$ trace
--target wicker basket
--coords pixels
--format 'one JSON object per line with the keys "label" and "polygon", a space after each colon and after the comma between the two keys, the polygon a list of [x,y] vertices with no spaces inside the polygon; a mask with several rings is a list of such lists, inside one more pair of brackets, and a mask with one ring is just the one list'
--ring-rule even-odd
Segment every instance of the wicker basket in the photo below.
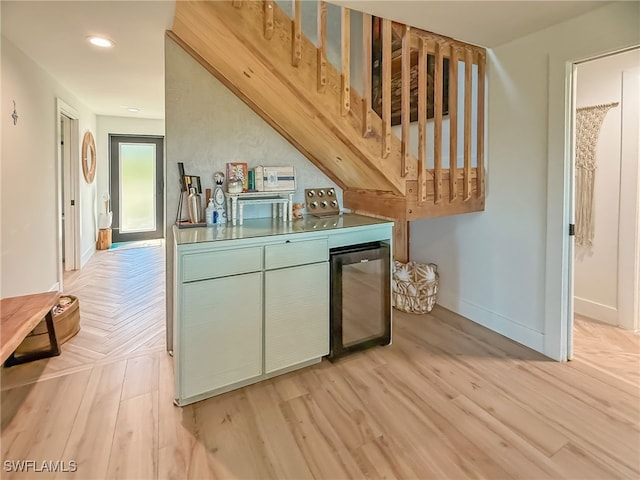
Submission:
{"label": "wicker basket", "polygon": [[[76,296],[68,295],[64,295],[60,297],[59,304],[54,308],[53,315],[53,319],[59,344],[61,345],[77,334],[80,329],[80,320],[79,301]],[[16,350],[16,353],[21,354],[40,350],[49,346],[49,339],[47,327],[43,319],[34,329],[22,342]]]}
{"label": "wicker basket", "polygon": [[438,280],[437,265],[432,263],[428,264],[420,264],[415,262],[405,263],[394,261],[393,269],[392,290],[392,299],[393,307],[401,311],[409,313],[422,314],[430,312],[435,304],[438,287]]}

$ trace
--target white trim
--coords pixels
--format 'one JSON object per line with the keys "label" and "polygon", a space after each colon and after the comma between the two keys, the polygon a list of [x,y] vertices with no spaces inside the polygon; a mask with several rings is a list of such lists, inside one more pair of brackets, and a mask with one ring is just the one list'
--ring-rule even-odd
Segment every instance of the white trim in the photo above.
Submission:
{"label": "white trim", "polygon": [[49,292],[50,291],[54,292],[52,291],[59,292],[61,290],[60,285],[62,285],[58,282],[57,282],[53,284],[51,288],[50,286]]}
{"label": "white trim", "polygon": [[[62,180],[61,184],[62,192],[62,211],[65,210],[64,206],[69,205],[70,201],[74,197],[73,193],[72,164],[71,139],[71,132],[74,127],[72,119],[66,115],[60,115],[58,121],[63,123],[60,138],[67,142],[67,148],[59,146],[62,153],[60,159]],[[76,268],[75,255],[76,242],[74,242],[76,225],[73,216],[69,215],[69,217],[63,224],[63,235],[65,240],[63,247],[64,251],[62,256],[65,258],[64,267],[65,272]],[[71,213],[70,207],[66,213],[67,214]]]}
{"label": "white trim", "polygon": [[640,101],[640,68],[633,71],[622,71],[621,121],[621,141],[620,202],[620,220],[618,235],[618,318],[616,323],[623,328],[634,331],[638,330],[638,311],[640,280],[638,273],[640,266],[640,169],[638,162],[640,151],[640,136],[637,129],[640,117],[637,105]]}
{"label": "white trim", "polygon": [[73,119],[79,119],[79,114],[77,110],[69,105],[65,101],[58,97],[57,99],[57,108],[58,112],[62,113]]}
{"label": "white trim", "polygon": [[443,307],[453,311],[483,326],[504,336],[530,348],[538,352],[544,352],[544,334],[520,324],[505,316],[487,309],[481,306],[462,299],[458,295],[450,294],[441,290],[438,293],[438,304]]}
{"label": "white trim", "polygon": [[80,265],[80,269],[84,267],[91,257],[95,254],[96,250],[96,244],[94,243],[84,252],[81,258]]}
{"label": "white trim", "polygon": [[585,63],[614,55],[620,54],[638,49],[640,45],[631,45],[626,47],[625,47],[610,51],[609,51],[583,58],[584,59],[574,61],[573,64],[577,66],[583,63]]}
{"label": "white trim", "polygon": [[[576,142],[575,135],[576,121],[577,73],[577,63],[567,64],[569,92],[567,94],[569,99],[570,119],[570,123],[565,125],[565,145],[569,144],[569,158],[564,160],[568,161],[569,170],[566,188],[568,188],[568,207],[569,225],[574,225],[574,230],[576,221],[575,214],[575,175],[576,169],[575,160]],[[575,236],[568,236],[568,251],[567,249],[568,262],[565,262],[567,267],[567,289],[566,308],[567,310],[566,319],[561,320],[567,323],[566,339],[566,360],[571,360],[573,355],[574,312],[575,312],[574,298],[575,284],[575,269],[574,265],[575,257]]]}
{"label": "white trim", "polygon": [[[547,154],[548,158],[547,181],[547,213],[545,279],[545,302],[544,355],[559,361],[566,361],[568,357],[568,325],[570,321],[568,314],[571,300],[570,291],[572,280],[572,269],[569,262],[571,248],[568,228],[572,220],[571,175],[573,164],[571,144],[572,133],[571,122],[573,106],[572,91],[573,73],[573,64],[551,52],[549,60],[549,101]],[[557,97],[561,100],[561,104],[551,101]],[[558,157],[558,152],[562,152],[563,162]]]}
{"label": "white trim", "polygon": [[576,296],[574,297],[575,307],[575,313],[588,318],[613,325],[618,325],[618,311],[616,308]]}
{"label": "white trim", "polygon": [[60,146],[61,131],[60,122],[61,114],[71,119],[69,148],[71,159],[71,177],[70,181],[72,193],[75,203],[73,221],[76,227],[74,230],[73,240],[75,245],[74,252],[74,266],[80,266],[80,217],[79,160],[79,115],[76,110],[60,98],[56,98],[55,138],[56,158],[56,170],[55,174],[57,203],[56,207],[57,223],[57,242],[56,249],[58,257],[57,267],[58,273],[58,286],[63,289],[62,245],[62,221],[61,216],[63,199],[61,185],[62,152]]}

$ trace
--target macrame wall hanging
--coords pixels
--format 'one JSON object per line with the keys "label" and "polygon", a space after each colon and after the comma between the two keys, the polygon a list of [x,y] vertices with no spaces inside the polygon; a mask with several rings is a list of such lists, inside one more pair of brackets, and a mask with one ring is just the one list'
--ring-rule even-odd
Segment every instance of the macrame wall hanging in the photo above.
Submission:
{"label": "macrame wall hanging", "polygon": [[593,243],[595,227],[594,206],[595,199],[594,193],[596,166],[596,149],[601,126],[605,116],[610,108],[617,107],[619,102],[579,108],[576,111],[576,228],[575,241],[577,246],[592,247]]}

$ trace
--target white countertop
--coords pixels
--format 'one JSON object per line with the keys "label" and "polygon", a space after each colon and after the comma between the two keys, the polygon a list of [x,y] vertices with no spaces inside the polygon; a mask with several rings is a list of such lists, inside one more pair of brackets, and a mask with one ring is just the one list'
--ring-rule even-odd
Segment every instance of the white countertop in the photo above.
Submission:
{"label": "white countertop", "polygon": [[206,242],[241,239],[325,230],[333,230],[381,224],[393,224],[393,221],[356,214],[348,213],[320,218],[310,215],[305,215],[301,218],[288,222],[281,219],[266,218],[246,219],[243,225],[232,226],[230,223],[208,227],[180,228],[174,226],[173,231],[176,244],[181,245]]}

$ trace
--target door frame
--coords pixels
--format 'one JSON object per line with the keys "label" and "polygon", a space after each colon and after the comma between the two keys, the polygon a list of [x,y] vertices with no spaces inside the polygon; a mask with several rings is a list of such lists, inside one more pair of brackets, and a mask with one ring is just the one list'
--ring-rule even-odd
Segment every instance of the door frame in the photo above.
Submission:
{"label": "door frame", "polygon": [[[160,141],[160,148],[156,148],[156,154],[161,156],[160,161],[156,159],[155,163],[156,171],[156,231],[158,236],[154,238],[165,238],[165,194],[164,190],[165,162],[165,135],[141,134],[131,134],[111,133],[108,135],[109,143],[108,159],[109,163],[109,192],[111,200],[111,208],[114,214],[112,224],[112,233],[114,242],[145,240],[146,235],[150,232],[141,232],[125,234],[131,236],[129,240],[119,239],[120,217],[120,195],[114,195],[114,188],[119,189],[118,175],[114,175],[112,159],[114,144],[117,144],[117,138],[126,138],[155,141]],[[117,229],[113,227],[117,225]]]}
{"label": "door frame", "polygon": [[[565,67],[565,99],[564,164],[565,178],[563,195],[564,199],[564,225],[575,224],[575,109],[577,90],[577,68],[580,64],[606,57],[638,49],[640,45],[634,45],[626,48],[619,49],[577,60],[566,62]],[[561,340],[561,353],[566,353],[566,360],[571,360],[573,355],[574,302],[575,248],[574,238],[563,234],[562,263],[562,271],[563,285],[561,293],[562,297],[562,324],[566,326],[566,343]],[[640,265],[636,265],[636,286],[640,284]],[[640,316],[640,299],[636,293],[634,301]],[[635,229],[640,229],[640,208],[636,215],[638,224]],[[639,326],[636,319],[635,331]],[[635,262],[640,262],[637,257]]]}
{"label": "door frame", "polygon": [[[628,126],[640,120],[640,114],[637,108],[625,108],[625,105],[637,105],[640,100],[640,93],[636,87],[640,87],[640,69],[636,72],[623,71],[622,77],[621,116],[621,159],[620,218],[633,218],[632,222],[620,222],[618,236],[618,324],[623,328],[633,331],[638,331],[640,319],[638,312],[640,308],[640,238],[640,164],[623,161],[631,156],[637,156],[640,151],[640,136],[635,128]],[[624,180],[632,177],[636,179],[634,186]],[[640,45],[636,49],[640,56]]]}
{"label": "door frame", "polygon": [[[59,286],[62,291],[64,270],[74,270],[79,269],[81,264],[80,251],[80,214],[81,208],[79,190],[79,158],[80,154],[79,135],[79,115],[76,110],[60,98],[56,98],[56,192],[57,200],[56,204],[57,228],[58,278]],[[67,117],[70,121],[68,144],[68,153],[69,162],[64,161],[60,140],[63,134],[61,126],[62,116]],[[62,243],[63,227],[62,218],[63,204],[68,206],[71,214],[65,215],[64,229],[65,243],[65,265],[63,269],[63,260]],[[67,168],[64,177],[65,184],[63,189],[63,168]]]}

